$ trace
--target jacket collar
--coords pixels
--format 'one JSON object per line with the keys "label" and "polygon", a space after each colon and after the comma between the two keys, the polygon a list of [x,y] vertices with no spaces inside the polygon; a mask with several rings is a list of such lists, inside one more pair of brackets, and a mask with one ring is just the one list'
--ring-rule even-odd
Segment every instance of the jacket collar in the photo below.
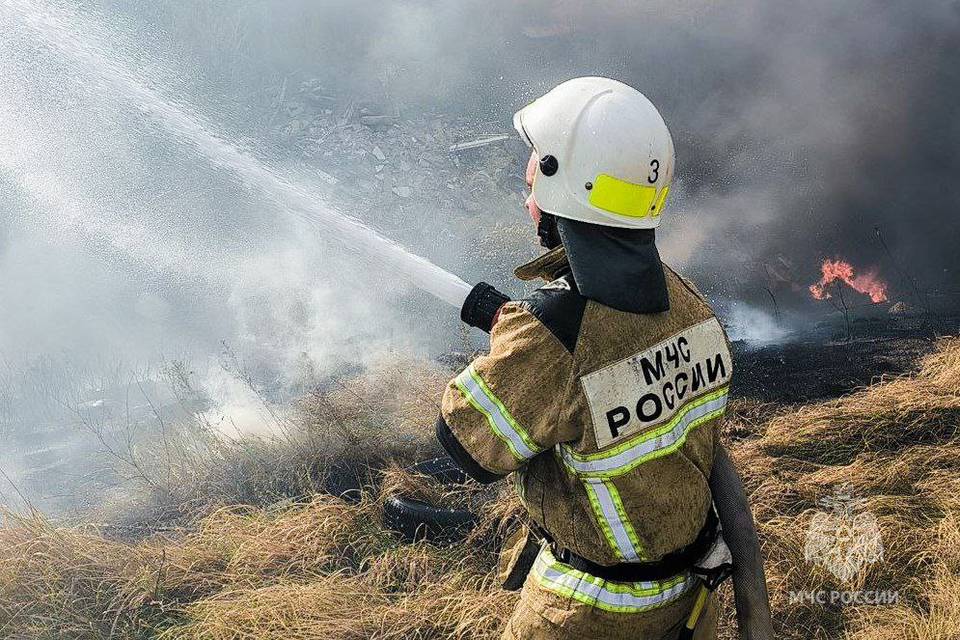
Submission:
{"label": "jacket collar", "polygon": [[519,266],[514,270],[514,274],[518,279],[527,281],[539,278],[549,282],[569,273],[570,267],[564,246],[560,246],[545,253],[530,261]]}

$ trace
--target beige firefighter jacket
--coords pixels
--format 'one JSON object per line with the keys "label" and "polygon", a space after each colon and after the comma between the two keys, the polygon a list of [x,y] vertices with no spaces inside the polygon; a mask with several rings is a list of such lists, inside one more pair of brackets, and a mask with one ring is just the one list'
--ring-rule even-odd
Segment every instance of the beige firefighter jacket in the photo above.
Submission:
{"label": "beige firefighter jacket", "polygon": [[[474,360],[444,391],[441,417],[456,443],[487,479],[515,472],[517,490],[532,519],[560,545],[600,565],[654,561],[694,541],[711,507],[710,476],[719,419],[724,413],[733,366],[726,336],[710,307],[692,285],[665,267],[671,309],[663,313],[640,315],[615,310],[581,296],[569,273],[548,283],[527,299],[505,304],[491,333],[490,352]],[[542,556],[534,570],[559,590],[571,587],[562,566]],[[611,607],[644,602],[613,593]],[[563,272],[563,261],[554,258],[549,270]],[[529,276],[530,267],[523,267],[517,275]],[[677,590],[692,587],[678,582]]]}

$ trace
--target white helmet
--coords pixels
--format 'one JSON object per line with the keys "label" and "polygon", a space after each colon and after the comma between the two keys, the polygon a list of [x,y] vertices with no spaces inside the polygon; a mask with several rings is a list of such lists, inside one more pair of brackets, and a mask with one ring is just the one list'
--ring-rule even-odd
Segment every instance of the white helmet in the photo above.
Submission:
{"label": "white helmet", "polygon": [[670,133],[660,113],[643,94],[629,86],[611,79],[598,77],[582,77],[566,81],[514,114],[514,127],[537,154],[539,163],[533,185],[534,198],[541,209],[554,215],[599,225],[627,228],[655,228],[660,222],[660,215],[672,181],[674,169],[674,147]]}

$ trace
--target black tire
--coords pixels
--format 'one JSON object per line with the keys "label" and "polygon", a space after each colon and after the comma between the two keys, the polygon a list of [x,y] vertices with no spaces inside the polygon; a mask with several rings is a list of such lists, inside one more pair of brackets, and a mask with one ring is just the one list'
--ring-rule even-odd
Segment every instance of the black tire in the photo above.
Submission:
{"label": "black tire", "polygon": [[412,542],[424,540],[441,543],[450,543],[462,540],[477,526],[479,519],[477,515],[469,511],[441,508],[416,500],[399,496],[389,496],[384,503],[384,521],[386,526],[400,535],[405,541]]}
{"label": "black tire", "polygon": [[[420,500],[398,495],[388,497],[384,503],[384,523],[390,529],[396,532],[406,541],[413,542],[424,540],[442,543],[450,543],[462,540],[479,524],[479,517],[470,511],[446,508],[429,504]],[[408,467],[409,472],[430,476],[444,485],[462,485],[468,481],[468,476],[449,458],[439,457],[424,461]]]}

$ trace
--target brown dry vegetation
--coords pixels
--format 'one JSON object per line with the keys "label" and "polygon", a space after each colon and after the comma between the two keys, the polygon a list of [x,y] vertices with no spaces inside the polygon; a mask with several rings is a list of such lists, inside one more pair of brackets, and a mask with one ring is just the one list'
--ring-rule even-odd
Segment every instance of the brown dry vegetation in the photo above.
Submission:
{"label": "brown dry vegetation", "polygon": [[[99,530],[55,526],[39,517],[8,517],[0,533],[0,634],[6,637],[147,638],[453,638],[496,639],[516,597],[498,589],[490,575],[495,558],[488,543],[517,508],[507,489],[486,504],[484,525],[465,543],[447,547],[402,544],[382,528],[377,489],[371,488],[357,505],[317,493],[278,506],[208,507],[203,518],[180,531],[127,542],[109,539]],[[945,341],[915,376],[886,380],[836,401],[784,411],[751,403],[738,403],[725,431],[749,489],[763,542],[771,594],[780,638],[927,639],[960,638],[960,339]],[[308,406],[312,432],[331,431],[360,449],[382,446],[386,430],[376,430],[374,439],[349,425],[370,423],[371,415],[404,414],[409,442],[375,458],[405,461],[423,453],[428,436],[422,433],[436,409],[427,388],[437,380],[430,379],[417,394],[385,395],[387,385],[359,380]],[[876,516],[883,542],[883,557],[844,581],[804,557],[804,545],[812,517],[826,508],[817,503],[841,486],[862,501],[860,509]],[[790,591],[897,590],[901,603],[883,606],[791,603]],[[392,468],[380,487],[398,487],[436,497],[439,490]],[[726,612],[725,639],[734,637],[729,588],[725,588]]]}

